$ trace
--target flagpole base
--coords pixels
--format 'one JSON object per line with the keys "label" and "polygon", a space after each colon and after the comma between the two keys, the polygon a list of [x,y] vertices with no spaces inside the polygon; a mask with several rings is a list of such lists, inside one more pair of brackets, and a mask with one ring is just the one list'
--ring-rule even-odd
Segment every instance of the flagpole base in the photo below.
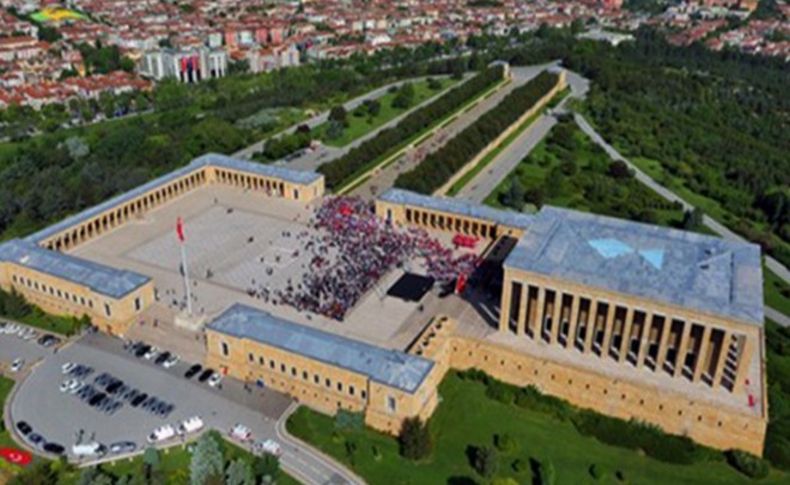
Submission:
{"label": "flagpole base", "polygon": [[195,331],[201,330],[204,325],[206,321],[206,315],[191,315],[186,311],[182,311],[177,314],[174,319],[174,322],[176,326],[190,330]]}

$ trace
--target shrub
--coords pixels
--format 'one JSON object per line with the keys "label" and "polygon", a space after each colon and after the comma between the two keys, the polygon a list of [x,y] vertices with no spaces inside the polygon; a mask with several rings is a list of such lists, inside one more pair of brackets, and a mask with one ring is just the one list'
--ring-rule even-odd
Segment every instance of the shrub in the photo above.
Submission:
{"label": "shrub", "polygon": [[769,473],[770,470],[767,462],[761,458],[747,452],[739,450],[728,450],[725,455],[729,464],[742,473],[750,478],[759,479],[765,478]]}
{"label": "shrub", "polygon": [[496,473],[498,465],[497,462],[497,454],[494,448],[487,446],[483,446],[481,447],[476,447],[474,453],[473,468],[482,476],[488,478],[492,477]]}
{"label": "shrub", "polygon": [[494,443],[497,449],[502,452],[507,454],[511,454],[518,450],[518,442],[511,436],[505,433],[506,434],[499,434],[495,435],[494,439]]}
{"label": "shrub", "polygon": [[592,464],[588,470],[591,477],[596,480],[600,480],[604,477],[605,473],[604,468],[600,465],[596,464]]}
{"label": "shrub", "polygon": [[513,387],[500,381],[492,379],[488,384],[485,395],[489,398],[505,404],[513,404],[515,393]]}
{"label": "shrub", "polygon": [[432,448],[432,441],[428,427],[417,417],[404,419],[401,431],[399,438],[400,450],[401,455],[408,459],[415,460],[422,459],[430,455]]}
{"label": "shrub", "polygon": [[520,459],[517,459],[512,462],[511,467],[515,473],[521,473],[525,471],[528,467],[527,463]]}

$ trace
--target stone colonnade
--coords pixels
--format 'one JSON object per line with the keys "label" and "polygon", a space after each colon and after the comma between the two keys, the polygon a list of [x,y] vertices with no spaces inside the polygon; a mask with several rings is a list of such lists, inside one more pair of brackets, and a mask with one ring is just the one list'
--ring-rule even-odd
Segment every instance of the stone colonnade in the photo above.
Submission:
{"label": "stone colonnade", "polygon": [[448,231],[453,231],[459,233],[491,239],[496,239],[498,232],[497,224],[480,219],[470,218],[450,214],[407,207],[405,210],[405,218],[407,223],[416,224],[432,229]]}
{"label": "stone colonnade", "polygon": [[754,342],[746,333],[735,328],[664,314],[626,302],[627,298],[617,300],[564,291],[558,284],[551,287],[512,279],[506,274],[502,294],[499,330],[579,352],[583,354],[643,368],[696,382],[703,382],[714,388],[720,387],[732,392],[743,387],[754,350]]}

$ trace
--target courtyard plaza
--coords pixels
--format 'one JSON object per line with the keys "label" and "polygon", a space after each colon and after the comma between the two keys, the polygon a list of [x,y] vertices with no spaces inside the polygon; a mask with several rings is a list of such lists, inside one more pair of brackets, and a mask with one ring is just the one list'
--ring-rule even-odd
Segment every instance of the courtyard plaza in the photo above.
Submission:
{"label": "courtyard plaza", "polygon": [[[172,323],[185,307],[184,281],[181,272],[181,254],[174,226],[179,216],[183,219],[193,312],[202,325],[209,322],[234,303],[241,303],[264,310],[291,321],[384,347],[402,349],[402,342],[410,339],[402,334],[409,326],[410,315],[421,312],[421,304],[386,296],[386,292],[405,272],[426,273],[425,260],[414,259],[384,274],[353,306],[341,321],[279,303],[276,298],[263,298],[250,290],[267,288],[269,295],[300,283],[302,276],[310,267],[311,255],[304,247],[310,237],[321,231],[308,224],[322,200],[307,204],[267,196],[263,193],[214,184],[188,193],[168,204],[75,248],[70,254],[116,267],[128,269],[150,276],[155,282],[157,301],[145,311],[127,333],[126,338],[140,338],[197,358],[206,352],[199,332],[178,327]],[[447,247],[452,247],[452,233],[430,232],[431,236]],[[453,250],[454,256],[479,253],[486,248],[482,240],[474,249],[460,248]],[[337,249],[329,247],[326,254],[326,259],[338,258]],[[421,329],[413,327],[411,338]]]}

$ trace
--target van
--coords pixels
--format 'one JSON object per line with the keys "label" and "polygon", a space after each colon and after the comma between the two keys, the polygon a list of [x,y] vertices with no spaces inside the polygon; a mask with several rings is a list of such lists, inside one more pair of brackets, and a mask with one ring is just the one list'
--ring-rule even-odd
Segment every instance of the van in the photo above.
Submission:
{"label": "van", "polygon": [[106,446],[98,442],[94,441],[88,443],[76,444],[72,446],[72,455],[76,457],[100,457],[105,455],[107,451]]}
{"label": "van", "polygon": [[202,420],[199,416],[193,416],[181,422],[178,429],[179,434],[186,434],[195,432],[203,428],[204,424]]}
{"label": "van", "polygon": [[171,425],[167,424],[155,429],[148,437],[148,443],[155,443],[163,441],[172,438],[176,434],[174,429]]}

